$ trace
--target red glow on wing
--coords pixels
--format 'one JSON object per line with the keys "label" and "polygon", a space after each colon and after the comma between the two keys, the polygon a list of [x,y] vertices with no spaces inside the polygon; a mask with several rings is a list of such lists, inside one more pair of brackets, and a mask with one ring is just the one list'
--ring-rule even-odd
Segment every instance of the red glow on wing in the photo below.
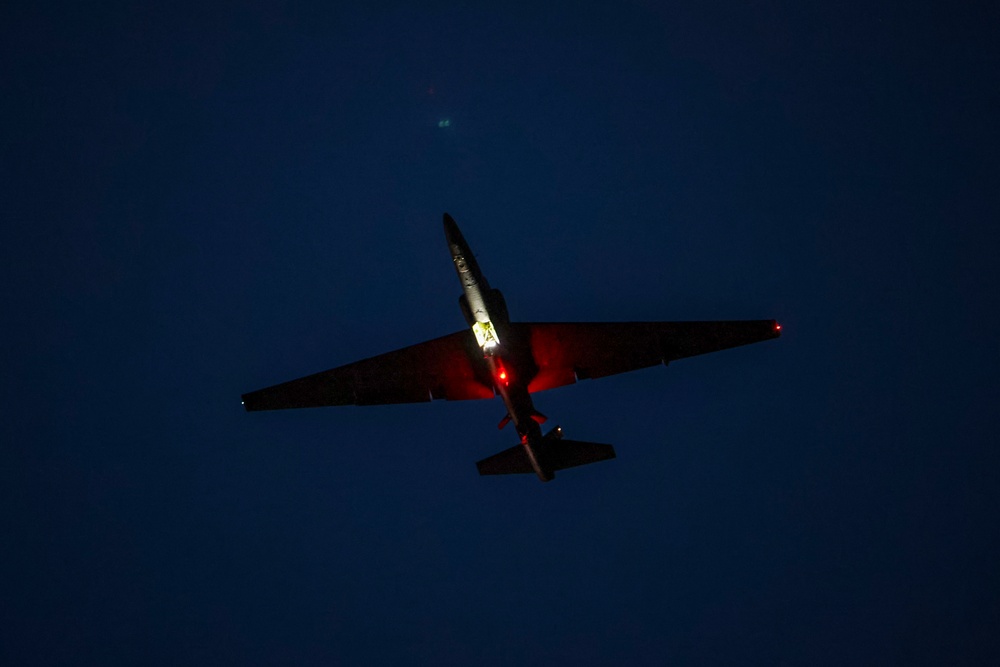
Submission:
{"label": "red glow on wing", "polygon": [[780,324],[776,323],[775,324],[775,331],[781,331],[782,327]]}
{"label": "red glow on wing", "polygon": [[507,377],[506,372],[507,371],[501,370],[499,376],[501,380],[506,380]]}

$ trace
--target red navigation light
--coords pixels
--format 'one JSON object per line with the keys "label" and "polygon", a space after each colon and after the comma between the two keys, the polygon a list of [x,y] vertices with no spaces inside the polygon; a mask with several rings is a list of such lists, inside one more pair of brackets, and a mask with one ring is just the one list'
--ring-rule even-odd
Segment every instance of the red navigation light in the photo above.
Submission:
{"label": "red navigation light", "polygon": [[774,327],[775,329],[775,331],[780,331],[782,328],[781,324],[775,323]]}
{"label": "red navigation light", "polygon": [[506,380],[507,375],[506,372],[507,371],[501,370],[499,376],[500,379],[502,380]]}

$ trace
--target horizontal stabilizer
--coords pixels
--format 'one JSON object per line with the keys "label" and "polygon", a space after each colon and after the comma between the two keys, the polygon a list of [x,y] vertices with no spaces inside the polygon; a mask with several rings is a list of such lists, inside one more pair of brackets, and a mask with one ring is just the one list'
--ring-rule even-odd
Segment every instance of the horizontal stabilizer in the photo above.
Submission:
{"label": "horizontal stabilizer", "polygon": [[517,445],[480,461],[476,463],[480,475],[489,475],[534,473],[530,460],[523,446]]}
{"label": "horizontal stabilizer", "polygon": [[[616,453],[612,445],[553,438],[541,445],[539,455],[541,465],[547,472],[551,472],[616,458]],[[478,462],[477,465],[480,475],[527,474],[535,472],[523,445],[517,445]]]}
{"label": "horizontal stabilizer", "polygon": [[545,462],[550,470],[555,471],[616,458],[616,454],[613,445],[563,439],[551,441],[545,452]]}

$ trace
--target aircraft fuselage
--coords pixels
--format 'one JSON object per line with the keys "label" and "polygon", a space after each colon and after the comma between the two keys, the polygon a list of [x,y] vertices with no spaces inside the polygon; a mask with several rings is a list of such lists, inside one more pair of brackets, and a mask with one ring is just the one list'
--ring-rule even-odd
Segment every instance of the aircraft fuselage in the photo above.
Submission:
{"label": "aircraft fuselage", "polygon": [[513,423],[533,468],[540,479],[547,481],[554,477],[539,460],[538,450],[543,438],[540,426],[546,419],[534,407],[527,385],[523,378],[532,375],[526,365],[533,365],[530,357],[511,335],[510,319],[502,294],[490,286],[456,223],[448,214],[444,215],[445,234],[454,265],[463,289],[460,305],[467,322],[472,329],[490,371],[496,392],[500,395],[508,412],[500,423],[500,429],[509,421]]}

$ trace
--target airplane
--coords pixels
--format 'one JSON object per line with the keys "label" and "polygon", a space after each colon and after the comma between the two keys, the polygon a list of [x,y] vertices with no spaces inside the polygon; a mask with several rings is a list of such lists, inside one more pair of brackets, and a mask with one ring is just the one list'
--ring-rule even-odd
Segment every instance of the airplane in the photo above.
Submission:
{"label": "airplane", "polygon": [[502,292],[490,286],[453,217],[443,214],[446,241],[463,290],[458,303],[469,327],[445,336],[242,395],[244,409],[251,411],[343,405],[366,405],[458,400],[502,398],[506,411],[497,428],[502,429],[512,422],[520,444],[477,462],[480,475],[534,473],[543,483],[553,479],[556,471],[615,458],[613,445],[565,439],[560,425],[543,434],[541,426],[548,419],[533,406],[532,394],[577,382],[645,368],[679,359],[780,337],[782,327],[774,320],[644,322],[511,322]]}

